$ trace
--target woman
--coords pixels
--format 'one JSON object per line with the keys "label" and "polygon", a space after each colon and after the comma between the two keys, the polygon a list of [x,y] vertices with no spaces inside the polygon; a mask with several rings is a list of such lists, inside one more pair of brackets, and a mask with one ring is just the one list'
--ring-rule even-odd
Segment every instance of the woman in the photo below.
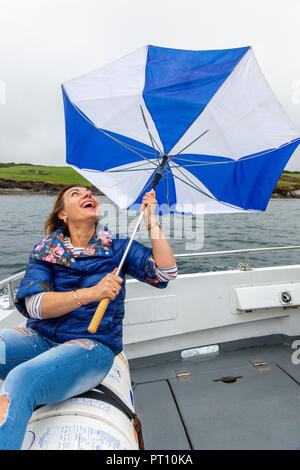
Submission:
{"label": "woman", "polygon": [[[4,357],[0,357],[0,379],[5,380],[0,395],[0,449],[20,449],[28,422],[35,407],[41,404],[55,403],[87,391],[100,383],[111,368],[115,357],[122,349],[122,320],[124,315],[125,281],[126,274],[159,288],[164,288],[177,274],[176,263],[171,249],[153,215],[156,203],[154,190],[145,194],[141,208],[146,207],[144,218],[152,240],[152,250],[134,240],[119,277],[115,274],[128,240],[117,235],[113,238],[107,228],[98,226],[99,203],[88,188],[80,185],[69,185],[61,190],[45,225],[46,238],[35,246],[29,258],[29,263],[15,299],[16,308],[28,318],[26,328],[11,328],[0,330],[0,341],[4,342]],[[106,297],[111,300],[96,334],[89,333],[87,329],[100,300]]]}

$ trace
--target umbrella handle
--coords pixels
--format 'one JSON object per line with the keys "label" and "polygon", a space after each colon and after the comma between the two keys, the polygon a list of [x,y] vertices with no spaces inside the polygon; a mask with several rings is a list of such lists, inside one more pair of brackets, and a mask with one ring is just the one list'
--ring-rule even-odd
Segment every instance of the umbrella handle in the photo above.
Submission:
{"label": "umbrella handle", "polygon": [[89,325],[88,330],[90,333],[95,334],[102,319],[105,312],[110,301],[110,299],[108,298],[103,298],[98,305],[98,306],[94,315]]}
{"label": "umbrella handle", "polygon": [[[110,298],[103,298],[100,302],[92,319],[89,325],[88,330],[90,333],[95,334],[101,321],[104,314],[110,301]],[[144,208],[139,217],[138,221],[130,239],[117,270],[115,274],[118,276],[121,270],[130,248],[139,226],[143,218],[144,213],[146,208]]]}

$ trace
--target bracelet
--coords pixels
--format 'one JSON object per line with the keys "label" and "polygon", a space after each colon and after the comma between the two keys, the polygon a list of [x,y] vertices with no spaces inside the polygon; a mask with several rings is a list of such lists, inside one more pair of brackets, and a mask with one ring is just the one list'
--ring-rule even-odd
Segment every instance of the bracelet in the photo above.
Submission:
{"label": "bracelet", "polygon": [[77,288],[74,292],[73,290],[73,295],[74,299],[79,306],[81,307],[82,305],[78,298],[77,293],[76,294]]}
{"label": "bracelet", "polygon": [[160,228],[161,228],[161,226],[159,222],[157,221],[155,221],[151,223],[147,226],[148,231],[157,226]]}

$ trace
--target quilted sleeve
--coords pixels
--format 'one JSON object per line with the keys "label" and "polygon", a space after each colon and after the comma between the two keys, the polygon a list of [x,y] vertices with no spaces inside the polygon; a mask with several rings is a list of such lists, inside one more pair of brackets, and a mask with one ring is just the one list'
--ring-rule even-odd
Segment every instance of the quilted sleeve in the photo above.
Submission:
{"label": "quilted sleeve", "polygon": [[158,288],[164,288],[168,286],[168,281],[162,281],[157,275],[156,269],[153,257],[152,249],[147,247],[140,243],[134,240],[132,244],[126,259],[125,264],[125,271],[133,277],[141,282],[144,282]]}
{"label": "quilted sleeve", "polygon": [[30,316],[26,308],[25,298],[32,295],[53,290],[53,272],[50,263],[43,261],[30,257],[29,261],[24,277],[21,282],[17,293],[15,299],[15,305],[19,312],[25,316],[25,317],[30,318]]}

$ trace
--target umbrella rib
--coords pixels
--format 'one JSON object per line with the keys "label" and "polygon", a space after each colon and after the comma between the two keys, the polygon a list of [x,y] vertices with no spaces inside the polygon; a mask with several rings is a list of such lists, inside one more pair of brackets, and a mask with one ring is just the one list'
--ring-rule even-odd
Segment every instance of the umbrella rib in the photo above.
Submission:
{"label": "umbrella rib", "polygon": [[154,147],[154,142],[156,145],[160,155],[162,155],[162,152],[159,146],[158,145],[150,132],[148,124],[142,107],[140,104],[140,107],[144,123],[149,135],[150,140],[154,151],[155,153],[156,158],[158,159],[156,155],[156,151]]}
{"label": "umbrella rib", "polygon": [[172,158],[174,158],[180,154],[190,146],[194,143],[200,138],[204,135],[210,130],[208,129],[202,133],[195,139],[180,151]]}
{"label": "umbrella rib", "polygon": [[[136,152],[132,149],[137,147],[130,146],[130,144],[126,144],[121,141],[118,139],[110,135],[102,129],[98,127],[81,112],[79,108],[70,101],[70,102],[72,105],[83,118],[96,129],[101,132],[105,135],[118,143],[134,153],[138,155],[146,160],[151,162],[153,165],[158,166],[156,163],[152,162],[142,155],[137,152]],[[152,154],[153,153],[147,152],[148,153]],[[154,156],[156,156],[155,153]],[[137,149],[140,150],[142,149]]]}
{"label": "umbrella rib", "polygon": [[[258,108],[261,103],[259,103],[256,107],[252,109],[245,115],[241,118],[237,120],[229,126],[226,130],[226,132],[233,127],[248,115],[250,114]],[[200,136],[192,142],[186,147],[180,151],[177,155],[180,153],[181,153],[188,147],[194,143]],[[186,131],[180,138],[172,148],[176,147],[175,146],[182,138],[194,122],[194,120],[191,125]],[[224,132],[218,131],[220,132],[216,133],[214,137],[216,137],[223,133],[224,135]],[[289,142],[289,143],[293,142],[298,139],[294,139],[293,141]],[[168,154],[170,153],[172,149],[171,149]],[[229,162],[223,162],[226,163],[231,163]],[[287,144],[282,144],[285,145],[289,145]],[[282,145],[279,147],[278,148],[282,147]],[[251,158],[255,158],[253,157],[248,157]],[[263,100],[262,104],[264,102]],[[199,116],[201,114],[200,112]]]}
{"label": "umbrella rib", "polygon": [[[235,161],[218,162],[214,162],[208,163],[203,161],[195,164],[193,160],[188,160],[182,159],[183,161],[192,162],[194,163],[190,164],[178,164],[178,166],[190,167],[199,166],[206,166],[222,164],[227,163],[236,163],[237,161],[233,160]],[[172,160],[173,163],[177,163],[175,162]]]}
{"label": "umbrella rib", "polygon": [[[198,163],[195,163],[195,160],[193,160],[185,158],[175,156],[176,160],[180,160],[184,162],[190,162],[196,165],[196,166],[200,166],[202,164],[208,164],[208,165],[212,164],[225,163],[230,163],[228,162],[217,162],[207,163],[207,161],[198,161]],[[174,163],[174,161],[172,158],[172,162]],[[231,160],[230,162],[232,162]],[[200,155],[199,156],[200,158]]]}
{"label": "umbrella rib", "polygon": [[107,136],[113,140],[114,140],[118,143],[134,153],[141,157],[145,160],[151,163],[157,167],[159,165],[153,162],[149,159],[145,157],[139,153],[135,151],[127,144],[125,144],[121,141],[111,136],[101,129],[95,126],[95,127]]}
{"label": "umbrella rib", "polygon": [[[189,183],[176,175],[172,173],[172,175],[173,177],[178,179],[189,186],[193,189],[194,189],[211,199],[214,200],[219,203],[232,208],[243,211],[245,209],[240,208],[240,207],[229,204],[219,200],[216,198],[206,193],[193,183],[191,182]],[[165,169],[167,173],[168,172],[169,174],[169,170]],[[186,177],[188,179],[185,175],[182,176]]]}
{"label": "umbrella rib", "polygon": [[139,164],[131,167],[132,168],[123,169],[119,169],[105,170],[105,172],[125,172],[136,171],[153,170],[153,168],[140,168],[143,167],[145,165],[147,165],[148,161],[147,161]]}
{"label": "umbrella rib", "polygon": [[133,146],[129,144],[127,144],[129,148],[129,149],[133,149],[141,151],[148,154],[152,155],[156,157],[156,154],[152,152],[144,150],[145,149],[141,149],[137,147]]}
{"label": "umbrella rib", "polygon": [[[237,163],[237,162],[255,158],[257,158],[264,155],[284,147],[295,141],[300,140],[300,139],[296,139],[287,143],[283,144],[276,148],[266,150],[261,152],[261,153],[247,157],[240,157],[240,159],[239,160],[235,160],[231,159],[229,161],[219,162],[210,162],[212,163],[202,162],[196,163],[192,165],[184,165],[184,167],[195,166],[206,166],[224,164],[233,163]],[[176,154],[174,158],[175,158],[182,161],[193,162],[195,161],[193,160],[187,159],[180,157],[177,158]],[[174,163],[173,160],[172,158],[172,162]],[[183,165],[178,165],[181,166]]]}
{"label": "umbrella rib", "polygon": [[[148,163],[146,162],[144,162],[140,165],[136,165],[135,167],[124,169],[118,169],[104,170],[103,172],[107,173],[122,172],[141,171],[143,171],[148,170],[153,171],[153,168],[139,168]],[[102,170],[90,169],[86,169],[84,168],[85,171],[96,172],[98,172]]]}
{"label": "umbrella rib", "polygon": [[[196,189],[203,194],[209,196],[207,197],[211,197],[211,196],[207,194],[191,181],[187,176],[183,174],[179,167],[175,167],[182,175],[184,177],[190,182],[189,186],[194,187],[192,188]],[[185,184],[189,184],[186,181],[182,180]],[[172,174],[175,178],[177,176],[172,172]]]}
{"label": "umbrella rib", "polygon": [[165,177],[165,175],[162,175],[162,178],[164,182],[166,194],[167,196],[168,207],[170,208],[169,194],[168,185],[168,178]]}

